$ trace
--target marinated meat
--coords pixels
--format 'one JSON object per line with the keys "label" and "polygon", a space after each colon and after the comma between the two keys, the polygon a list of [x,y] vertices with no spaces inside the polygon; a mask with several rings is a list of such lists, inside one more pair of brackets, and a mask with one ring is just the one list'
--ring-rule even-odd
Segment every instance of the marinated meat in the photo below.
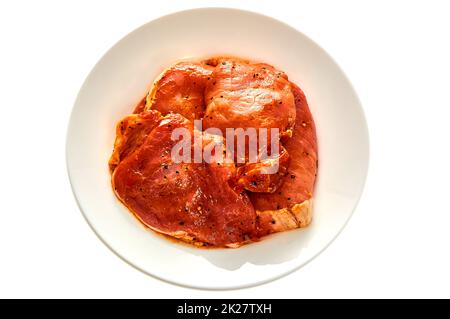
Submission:
{"label": "marinated meat", "polygon": [[113,171],[112,182],[116,195],[145,225],[159,232],[199,245],[228,246],[236,246],[256,236],[256,215],[252,205],[246,193],[234,187],[229,183],[235,174],[235,165],[223,165],[219,162],[207,163],[174,163],[171,157],[171,151],[176,143],[171,137],[172,131],[177,128],[186,128],[192,136],[194,131],[193,124],[185,118],[178,114],[170,114],[163,119],[153,129],[139,148],[122,160]]}
{"label": "marinated meat", "polygon": [[[307,226],[311,221],[312,198],[317,169],[317,142],[314,122],[304,94],[300,88],[289,81],[286,75],[267,64],[255,63],[236,58],[219,57],[199,62],[181,62],[166,70],[154,84],[153,88],[132,114],[121,120],[117,126],[114,150],[109,162],[115,194],[123,203],[143,224],[156,231],[199,246],[237,247],[272,233]],[[243,163],[230,163],[215,155],[225,153],[226,128],[277,128],[280,133],[280,152],[276,158],[259,158],[256,162],[249,161],[247,152]],[[176,162],[171,154],[178,141],[173,136],[174,129],[183,129],[190,139],[188,161]],[[193,120],[203,119],[203,130],[217,128],[220,134],[211,134],[194,127]],[[212,159],[196,161],[194,153],[199,149],[203,153],[209,150]],[[275,165],[279,168],[275,173],[264,174]],[[271,136],[269,131],[267,140],[269,146]],[[202,139],[198,141],[193,137],[201,135]]]}
{"label": "marinated meat", "polygon": [[221,129],[225,135],[226,128],[279,128],[281,136],[291,136],[296,114],[294,98],[290,83],[285,74],[269,65],[258,63],[254,64],[239,59],[223,58],[216,62],[217,64],[212,73],[212,81],[207,82],[205,92],[206,110],[203,124],[205,128],[213,127]]}
{"label": "marinated meat", "polygon": [[204,92],[206,84],[211,79],[212,67],[202,63],[186,62],[181,62],[163,72],[161,76],[155,83],[153,88],[147,97],[145,109],[147,110],[152,109],[160,111],[164,115],[171,112],[180,114],[190,120],[199,119],[203,117],[205,109]]}
{"label": "marinated meat", "polygon": [[285,219],[292,220],[288,213],[293,214],[297,223],[297,227],[303,227],[309,224],[311,220],[311,210],[313,190],[317,171],[317,143],[315,125],[304,94],[298,86],[292,84],[294,94],[296,103],[297,116],[292,138],[287,141],[284,145],[290,155],[291,160],[287,173],[281,186],[275,193],[249,193],[253,206],[257,212],[265,212],[264,215],[273,214],[280,216],[284,216]]}

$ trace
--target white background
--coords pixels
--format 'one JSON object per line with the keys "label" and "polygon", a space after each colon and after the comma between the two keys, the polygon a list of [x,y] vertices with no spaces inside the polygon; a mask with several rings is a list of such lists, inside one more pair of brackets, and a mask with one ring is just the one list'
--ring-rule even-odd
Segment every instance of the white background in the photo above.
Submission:
{"label": "white background", "polygon": [[[450,142],[450,5],[446,1],[156,1],[1,1],[0,9],[0,297],[72,297],[217,298],[414,297],[450,297]],[[71,109],[78,91],[89,71],[103,54],[118,40],[139,26],[159,16],[183,9],[203,6],[238,7],[266,14],[290,24],[313,39],[333,56],[350,78],[361,100],[368,120],[371,143],[370,170],[364,194],[354,215],[344,231],[323,254],[295,273],[269,284],[244,290],[214,292],[188,289],[161,282],[141,273],[119,259],[100,242],[84,220],[71,193],[65,166],[65,135]]]}

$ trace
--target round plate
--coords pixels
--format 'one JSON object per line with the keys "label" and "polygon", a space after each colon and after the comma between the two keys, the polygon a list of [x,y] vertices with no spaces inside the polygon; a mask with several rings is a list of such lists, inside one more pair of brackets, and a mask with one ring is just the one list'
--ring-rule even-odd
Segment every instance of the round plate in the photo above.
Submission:
{"label": "round plate", "polygon": [[[228,289],[257,285],[283,276],[299,268],[317,255],[332,242],[350,218],[362,191],[367,171],[369,154],[367,126],[360,103],[348,79],[326,52],[303,34],[283,23],[262,15],[234,9],[208,8],[180,12],[157,19],[134,31],[121,40],[104,55],[89,75],[80,91],[73,109],[67,135],[67,165],[72,188],[80,208],[89,224],[102,241],[119,256],[139,270],[163,280],[185,286],[210,289]],[[309,227],[270,236],[264,240],[236,249],[199,249],[168,240],[143,227],[116,198],[111,188],[108,159],[112,151],[117,121],[129,113],[146,93],[155,77],[165,68],[180,59],[208,57],[215,55],[234,55],[268,63],[286,72],[290,79],[304,90],[317,126],[319,153],[319,171],[314,196],[313,222]]]}

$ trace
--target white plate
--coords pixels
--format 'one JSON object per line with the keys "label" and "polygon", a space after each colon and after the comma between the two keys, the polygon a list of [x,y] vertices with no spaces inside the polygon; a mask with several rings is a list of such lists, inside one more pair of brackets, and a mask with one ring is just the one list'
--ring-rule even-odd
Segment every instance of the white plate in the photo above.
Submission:
{"label": "white plate", "polygon": [[[104,55],[91,72],[81,89],[73,109],[67,136],[67,165],[72,187],[80,208],[89,224],[103,242],[114,252],[130,264],[148,274],[166,281],[186,286],[210,289],[225,289],[252,286],[272,280],[292,272],[311,260],[332,242],[350,218],[362,191],[368,166],[369,151],[367,126],[360,103],[348,79],[328,54],[306,36],[283,23],[262,15],[233,9],[209,8],[179,12],[157,19],[134,31],[121,40]],[[319,153],[319,172],[314,197],[314,220],[308,228],[274,235],[265,240],[236,249],[205,250],[174,243],[146,229],[121,205],[112,192],[107,162],[112,150],[116,123],[122,117],[129,113],[144,95],[157,75],[174,61],[191,57],[206,57],[218,54],[236,55],[266,62],[286,72],[291,80],[299,85],[305,92],[317,126]]]}

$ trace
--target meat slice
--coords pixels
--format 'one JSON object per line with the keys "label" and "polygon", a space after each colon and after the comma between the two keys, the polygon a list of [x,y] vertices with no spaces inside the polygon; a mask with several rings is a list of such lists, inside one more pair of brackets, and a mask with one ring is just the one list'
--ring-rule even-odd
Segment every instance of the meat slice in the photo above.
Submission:
{"label": "meat slice", "polygon": [[207,82],[205,92],[206,108],[204,123],[204,128],[215,127],[221,129],[225,135],[226,128],[279,128],[281,136],[291,136],[296,114],[294,97],[291,89],[291,85],[286,75],[267,64],[253,63],[233,58],[223,58],[213,62],[216,66],[212,74],[212,81]]}
{"label": "meat slice", "polygon": [[[234,164],[228,165],[214,161],[210,163],[175,163],[172,159],[171,153],[173,148],[178,141],[172,139],[172,132],[176,129],[186,129],[192,139],[194,132],[193,123],[178,114],[169,114],[158,122],[142,144],[119,163],[113,172],[112,179],[113,188],[118,198],[146,225],[154,230],[197,245],[204,245],[236,247],[256,236],[256,215],[252,205],[246,193],[234,187],[229,183],[236,174]],[[208,145],[216,136],[210,138],[206,136],[202,146]]]}
{"label": "meat slice", "polygon": [[[237,168],[237,184],[241,186],[248,191],[262,193],[273,193],[281,186],[284,181],[284,178],[287,173],[290,161],[290,157],[285,148],[283,146],[278,155],[270,158],[262,159],[255,163],[248,163]],[[279,166],[276,173],[268,174],[268,169],[271,169],[275,165]],[[277,161],[276,165],[274,161]]]}
{"label": "meat slice", "polygon": [[[219,128],[225,136],[227,128],[255,129],[257,140],[261,137],[259,129],[268,129],[266,145],[270,145],[271,128],[279,129],[279,135],[283,140],[291,137],[296,114],[294,97],[287,76],[282,72],[269,65],[260,63],[254,63],[234,58],[216,58],[205,62],[215,66],[212,76],[212,80],[207,83],[205,91],[206,109],[203,125],[206,129],[211,127]],[[262,171],[275,163],[273,160],[262,159],[256,163],[252,161],[246,161],[244,166],[239,169],[240,178],[237,182],[247,190],[255,192],[275,192],[282,182],[282,172],[286,170],[289,160],[289,153],[285,150],[280,148],[280,169],[277,174],[263,174]]]}
{"label": "meat slice", "polygon": [[142,144],[153,129],[158,123],[161,118],[161,114],[156,111],[148,111],[138,114],[131,114],[122,119],[116,126],[116,136],[113,153],[109,161],[110,170],[113,171],[118,164],[126,157],[142,145]]}
{"label": "meat slice", "polygon": [[152,109],[160,111],[164,115],[171,112],[180,114],[190,120],[199,119],[203,117],[205,109],[204,92],[207,82],[211,79],[212,67],[203,63],[187,62],[181,62],[163,72],[159,79],[155,82],[153,88],[147,97],[145,107],[146,110]]}
{"label": "meat slice", "polygon": [[315,125],[304,94],[300,88],[293,84],[292,85],[296,103],[297,114],[295,126],[292,138],[283,144],[288,152],[289,152],[291,159],[288,171],[280,188],[275,193],[249,193],[250,198],[258,215],[261,220],[261,224],[269,227],[261,227],[263,232],[282,231],[288,229],[307,226],[311,220],[311,214],[312,196],[317,170],[317,143]]}

